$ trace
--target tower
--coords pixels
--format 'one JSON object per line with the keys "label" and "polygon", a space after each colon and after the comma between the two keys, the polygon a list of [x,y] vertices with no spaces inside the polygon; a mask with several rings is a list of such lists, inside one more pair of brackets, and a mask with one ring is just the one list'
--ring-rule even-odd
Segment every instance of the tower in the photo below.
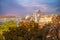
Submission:
{"label": "tower", "polygon": [[35,22],[37,22],[37,14],[35,13],[33,13],[33,17]]}
{"label": "tower", "polygon": [[38,22],[38,16],[40,16],[41,11],[39,10],[35,10],[34,14],[33,12],[34,21],[37,22]]}

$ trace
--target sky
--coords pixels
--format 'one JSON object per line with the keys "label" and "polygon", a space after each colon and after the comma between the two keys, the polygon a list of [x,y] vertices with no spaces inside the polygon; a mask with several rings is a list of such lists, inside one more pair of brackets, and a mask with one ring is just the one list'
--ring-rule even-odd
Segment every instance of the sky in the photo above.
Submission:
{"label": "sky", "polygon": [[60,5],[60,0],[0,0],[0,15],[8,15],[21,16],[29,14],[31,14],[35,11],[33,10],[40,10],[42,13],[47,14],[53,14],[51,13],[56,14],[60,14],[60,7],[59,3]]}

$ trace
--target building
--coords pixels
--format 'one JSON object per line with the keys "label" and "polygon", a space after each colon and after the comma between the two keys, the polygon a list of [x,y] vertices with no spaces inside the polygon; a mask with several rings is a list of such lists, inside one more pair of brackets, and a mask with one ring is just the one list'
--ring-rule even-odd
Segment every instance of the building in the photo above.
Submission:
{"label": "building", "polygon": [[35,12],[33,14],[34,20],[35,22],[39,22],[40,17],[41,15],[41,11],[39,10],[35,10]]}
{"label": "building", "polygon": [[35,12],[33,14],[34,21],[41,24],[41,23],[45,23],[43,24],[48,23],[52,21],[52,17],[54,16],[48,15],[43,14],[40,10],[35,10]]}

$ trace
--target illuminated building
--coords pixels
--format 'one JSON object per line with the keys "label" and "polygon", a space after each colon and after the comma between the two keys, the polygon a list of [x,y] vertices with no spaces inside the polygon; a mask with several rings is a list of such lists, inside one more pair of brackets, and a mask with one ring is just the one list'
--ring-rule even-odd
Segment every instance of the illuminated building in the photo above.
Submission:
{"label": "illuminated building", "polygon": [[[0,22],[6,22],[10,20],[14,20],[17,24],[21,21],[24,21],[25,22],[33,20],[37,23],[43,24],[44,22],[44,24],[47,23],[48,23],[52,21],[52,17],[56,17],[58,15],[45,15],[39,10],[35,10],[33,14],[34,15],[27,15],[22,18],[21,19],[18,15],[17,17],[15,16],[0,16]],[[59,23],[60,23],[60,22],[59,21]]]}
{"label": "illuminated building", "polygon": [[51,22],[52,20],[53,15],[52,17],[52,15],[48,15],[42,14],[40,10],[36,10],[33,14],[34,21],[41,24],[45,23],[43,24]]}
{"label": "illuminated building", "polygon": [[41,11],[39,10],[35,10],[34,14],[33,12],[34,21],[37,22],[38,22],[40,17],[39,16],[41,15]]}

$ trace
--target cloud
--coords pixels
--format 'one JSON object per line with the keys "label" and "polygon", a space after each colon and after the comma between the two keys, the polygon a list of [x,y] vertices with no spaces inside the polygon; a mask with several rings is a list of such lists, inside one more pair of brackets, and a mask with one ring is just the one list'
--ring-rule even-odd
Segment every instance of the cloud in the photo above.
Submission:
{"label": "cloud", "polygon": [[29,4],[25,4],[21,6],[32,8],[38,8],[42,10],[40,11],[47,12],[53,12],[57,9],[55,8],[53,8],[46,4],[41,4],[33,2],[34,3]]}
{"label": "cloud", "polygon": [[[58,13],[59,12],[60,13],[59,9],[60,11],[60,5],[57,5],[57,1],[53,1],[51,0],[50,2],[47,0],[46,1],[40,0],[2,0],[1,3],[0,8],[1,8],[0,11],[0,15],[3,14],[4,15],[8,15],[6,14],[11,15],[9,14],[14,15],[12,14],[16,15],[14,14],[19,15],[24,15],[33,13],[35,9],[40,9],[42,12],[47,13]],[[49,3],[48,4],[48,2],[49,2]],[[1,7],[2,6],[2,9]]]}

